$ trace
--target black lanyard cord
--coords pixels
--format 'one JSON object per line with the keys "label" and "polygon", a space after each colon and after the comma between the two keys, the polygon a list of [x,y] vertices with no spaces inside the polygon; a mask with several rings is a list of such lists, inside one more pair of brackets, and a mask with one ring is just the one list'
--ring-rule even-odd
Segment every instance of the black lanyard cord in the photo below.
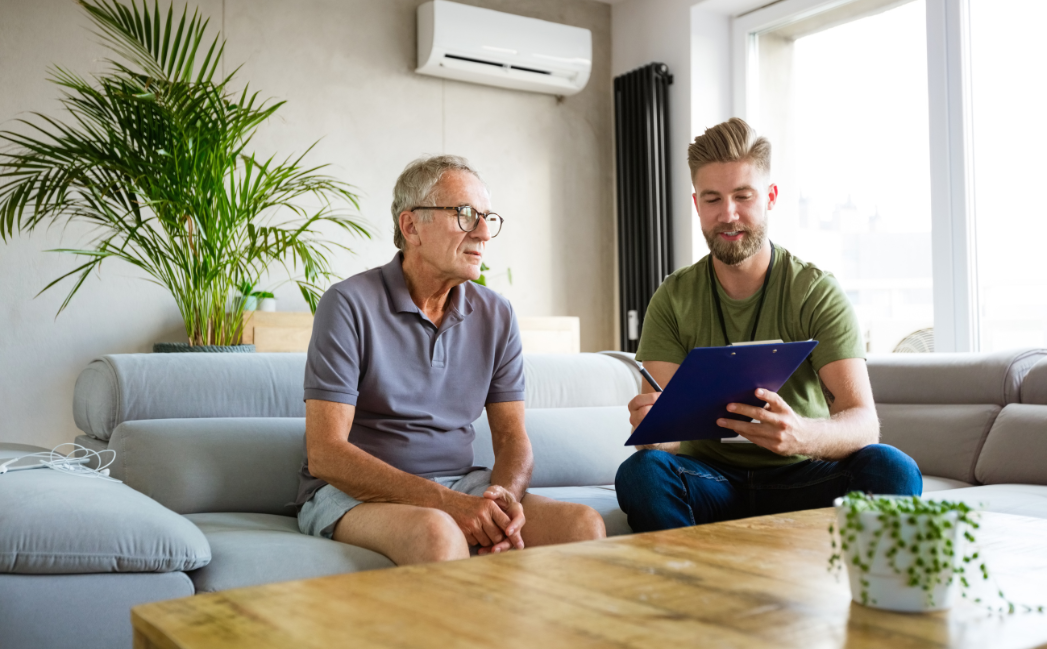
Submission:
{"label": "black lanyard cord", "polygon": [[[755,341],[756,332],[763,306],[767,296],[768,287],[775,260],[775,250],[772,242],[771,245],[771,255],[762,288],[762,292],[759,300],[752,327],[749,341]],[[717,288],[717,282],[713,265],[713,258],[710,254],[708,268],[709,266],[710,284],[712,293],[723,337],[727,345],[731,344],[727,331],[722,307]]]}

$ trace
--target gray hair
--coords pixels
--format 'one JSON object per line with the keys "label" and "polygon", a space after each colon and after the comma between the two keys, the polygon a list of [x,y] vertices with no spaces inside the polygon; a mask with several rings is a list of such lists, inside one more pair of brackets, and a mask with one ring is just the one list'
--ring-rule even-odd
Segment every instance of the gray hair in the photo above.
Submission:
{"label": "gray hair", "polygon": [[[397,180],[393,192],[394,196],[391,209],[394,226],[393,241],[398,249],[405,252],[407,245],[399,224],[399,217],[401,213],[417,206],[433,205],[433,190],[445,172],[453,170],[469,172],[483,182],[477,171],[471,167],[464,157],[449,155],[439,155],[419,158],[408,164]],[[431,212],[426,211],[418,213],[418,221],[429,222],[432,218]]]}

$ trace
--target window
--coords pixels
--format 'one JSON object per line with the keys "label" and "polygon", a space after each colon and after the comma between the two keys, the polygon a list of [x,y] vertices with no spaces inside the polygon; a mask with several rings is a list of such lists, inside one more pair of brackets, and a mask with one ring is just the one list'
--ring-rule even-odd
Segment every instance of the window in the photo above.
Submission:
{"label": "window", "polygon": [[906,337],[934,325],[931,250],[931,211],[925,9],[923,0],[900,5],[862,0],[756,31],[748,118],[773,144],[773,180],[779,184],[780,200],[770,217],[770,238],[803,259],[833,273],[854,305],[870,352],[890,352]]}
{"label": "window", "polygon": [[1047,93],[1038,77],[1045,57],[1039,37],[1047,17],[1047,3],[1042,0],[970,0],[970,67],[972,116],[975,246],[977,259],[978,327],[981,351],[1031,346],[1047,347],[1047,276],[1043,254],[1038,252],[1047,240],[1047,203],[1039,191],[1047,172],[1047,132],[1043,124]]}

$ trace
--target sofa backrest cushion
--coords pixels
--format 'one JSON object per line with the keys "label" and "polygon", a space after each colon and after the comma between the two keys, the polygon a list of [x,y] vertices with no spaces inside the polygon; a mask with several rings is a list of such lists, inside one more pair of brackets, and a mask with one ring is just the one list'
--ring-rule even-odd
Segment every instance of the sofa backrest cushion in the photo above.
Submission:
{"label": "sofa backrest cushion", "polygon": [[1002,407],[1010,403],[1016,403],[1020,400],[1022,382],[1029,370],[1047,356],[1047,349],[1023,349],[991,353],[878,354],[869,356],[868,369],[876,403],[913,404],[994,404]]}
{"label": "sofa backrest cushion", "polygon": [[1021,388],[1021,403],[1026,404],[1047,405],[1047,359],[1043,359],[1030,369],[1023,380]]}
{"label": "sofa backrest cushion", "polygon": [[975,482],[975,467],[980,453],[991,428],[1001,410],[1000,406],[989,404],[946,405],[936,404],[921,405],[911,404],[877,404],[877,411],[881,424],[881,441],[901,450],[914,459],[924,475],[948,478],[969,483]]}
{"label": "sofa backrest cushion", "polygon": [[977,462],[976,475],[979,482],[986,484],[1024,484],[1047,485],[1047,405],[1013,404],[1005,407],[993,424]]}
{"label": "sofa backrest cushion", "polygon": [[117,453],[111,472],[130,486],[180,514],[207,512],[246,512],[294,516],[296,511],[293,505],[298,489],[298,474],[303,460],[305,423],[303,418],[200,418],[135,421],[123,422],[114,432],[109,447]]}
{"label": "sofa backrest cushion", "polygon": [[[294,516],[299,472],[304,452],[304,418],[205,418],[123,422],[115,431],[109,446],[117,453],[112,469],[113,476],[179,514],[214,512],[248,512]],[[587,486],[612,484],[618,467],[634,450],[623,444],[631,433],[626,406],[527,409],[525,422],[534,453],[535,465],[531,487]],[[475,422],[476,436],[474,443],[474,465],[492,467],[494,460],[490,430],[485,414]]]}
{"label": "sofa backrest cushion", "polygon": [[[530,487],[547,487],[605,485],[613,484],[619,465],[633,453],[633,447],[624,445],[631,432],[627,407],[623,405],[614,406],[565,408],[534,408],[526,410],[526,425],[534,456],[534,469]],[[492,467],[494,460],[490,428],[485,414],[473,424],[477,434],[473,444],[475,465]]]}
{"label": "sofa backrest cushion", "polygon": [[45,468],[0,474],[0,573],[45,574],[71,574],[125,572],[172,572],[194,570],[207,564],[211,558],[210,546],[202,532],[188,520],[123,484],[101,479],[71,475]]}
{"label": "sofa backrest cushion", "polygon": [[[74,420],[80,430],[97,439],[107,442],[117,426],[128,421],[195,418],[258,417],[304,417],[303,387],[306,354],[286,353],[227,354],[192,353],[188,354],[126,354],[106,356],[92,362],[79,376],[74,393]],[[606,354],[533,354],[524,356],[526,387],[525,404],[530,408],[581,407],[624,405],[639,391],[639,375],[620,359]]]}
{"label": "sofa backrest cushion", "polygon": [[78,377],[74,392],[74,420],[79,429],[98,439],[108,440],[117,426],[126,421],[228,417],[304,417],[303,389],[305,354],[282,353],[231,354],[211,353],[110,354],[92,362]]}
{"label": "sofa backrest cushion", "polygon": [[524,364],[526,391],[525,403],[527,408],[599,407],[626,405],[639,391],[639,373],[631,369],[622,360],[606,354],[583,353],[579,354],[528,354],[524,356]]}

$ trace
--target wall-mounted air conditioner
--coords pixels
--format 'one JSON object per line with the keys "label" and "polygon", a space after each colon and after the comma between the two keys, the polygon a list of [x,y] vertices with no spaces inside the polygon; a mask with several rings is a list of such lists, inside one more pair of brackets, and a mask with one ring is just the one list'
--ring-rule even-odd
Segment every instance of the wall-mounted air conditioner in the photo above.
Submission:
{"label": "wall-mounted air conditioner", "polygon": [[564,96],[575,94],[584,88],[590,76],[592,61],[592,33],[586,29],[440,0],[433,0],[418,7],[418,73],[476,83]]}

